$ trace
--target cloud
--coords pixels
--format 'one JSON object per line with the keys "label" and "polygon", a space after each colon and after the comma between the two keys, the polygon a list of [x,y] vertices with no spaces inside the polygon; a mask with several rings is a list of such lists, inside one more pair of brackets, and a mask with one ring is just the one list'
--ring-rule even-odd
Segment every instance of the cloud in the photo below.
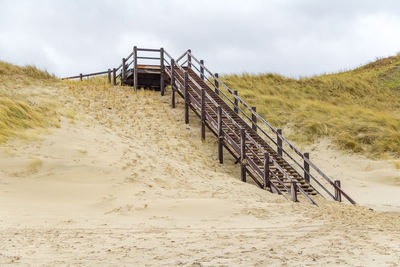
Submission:
{"label": "cloud", "polygon": [[258,0],[238,1],[219,0],[187,1],[181,0],[163,1],[159,0],[135,1],[122,0],[116,1],[73,1],[62,0],[58,1],[42,0],[34,1],[22,0],[16,1],[0,0],[0,59],[17,64],[34,64],[60,76],[103,70],[119,65],[122,58],[132,51],[133,44],[142,47],[163,47],[174,56],[178,56],[190,47],[194,54],[205,60],[213,71],[221,73],[240,72],[274,72],[296,77],[351,68],[372,60],[377,57],[387,56],[399,52],[400,42],[398,31],[400,27],[400,1],[330,1],[308,0],[302,1],[288,0],[262,1]]}

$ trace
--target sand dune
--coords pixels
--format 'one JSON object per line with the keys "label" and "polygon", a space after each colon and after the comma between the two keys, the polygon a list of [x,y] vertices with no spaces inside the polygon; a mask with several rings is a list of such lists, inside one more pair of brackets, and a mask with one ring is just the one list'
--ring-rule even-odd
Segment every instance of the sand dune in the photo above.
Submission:
{"label": "sand dune", "polygon": [[[59,128],[52,129],[35,141],[14,140],[3,145],[0,154],[0,265],[13,263],[24,265],[90,265],[221,266],[314,265],[397,266],[400,261],[400,215],[371,211],[367,207],[346,205],[318,199],[320,208],[305,203],[290,203],[280,196],[268,193],[249,183],[239,182],[239,168],[228,156],[224,165],[217,164],[215,138],[208,134],[205,142],[201,142],[198,119],[192,120],[189,126],[183,124],[182,101],[175,110],[170,108],[168,94],[163,98],[154,92],[141,92],[134,94],[129,88],[94,89],[83,91],[73,85],[61,92],[49,88],[63,105],[77,112],[74,121],[63,116]],[[345,186],[355,185],[360,176],[343,176]],[[385,204],[371,201],[380,207]],[[328,153],[329,160],[335,157]],[[315,156],[321,154],[314,149]],[[399,189],[391,184],[393,190]],[[356,187],[346,190],[352,192]],[[318,157],[321,162],[326,158]]]}

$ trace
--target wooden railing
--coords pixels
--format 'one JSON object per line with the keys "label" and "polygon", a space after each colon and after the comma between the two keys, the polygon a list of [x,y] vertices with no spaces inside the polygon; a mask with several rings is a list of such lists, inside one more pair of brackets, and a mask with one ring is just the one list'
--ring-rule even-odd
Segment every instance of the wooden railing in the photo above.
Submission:
{"label": "wooden railing", "polygon": [[[175,94],[178,93],[185,101],[185,123],[189,121],[189,107],[199,114],[202,124],[202,137],[206,136],[204,132],[206,125],[218,138],[220,163],[222,163],[222,147],[226,148],[242,165],[242,181],[246,173],[246,168],[251,168],[249,174],[260,187],[282,195],[286,198],[285,193],[290,194],[292,201],[297,201],[297,192],[304,196],[309,202],[316,205],[315,201],[305,192],[287,172],[249,133],[249,129],[265,142],[268,148],[278,155],[285,165],[289,166],[313,188],[321,196],[331,198],[337,201],[342,201],[342,196],[353,204],[357,203],[340,187],[340,180],[333,181],[310,160],[309,153],[303,153],[282,135],[282,130],[273,127],[256,111],[256,107],[252,107],[238,95],[238,91],[230,89],[219,77],[218,73],[211,72],[205,65],[203,60],[198,60],[189,49],[175,60],[164,48],[156,49],[139,48],[135,46],[130,54],[124,58],[118,67],[101,72],[67,77],[63,79],[74,79],[108,74],[108,83],[117,84],[117,78],[123,86],[127,80],[128,74],[132,77],[135,90],[137,90],[138,65],[141,65],[143,61],[156,60],[160,67],[161,77],[160,81],[161,95],[165,93],[164,77],[168,76],[171,81],[171,105],[175,108]],[[215,94],[211,95],[189,74],[189,70],[202,79]],[[245,123],[247,130],[238,124],[236,120],[229,115],[227,107],[238,115],[241,121]],[[269,168],[270,164],[282,174],[290,183],[290,188],[286,186],[283,180]],[[246,155],[246,151],[251,153],[258,162],[264,162],[263,171],[253,159]],[[262,158],[252,150],[249,144],[255,146],[263,154]],[[222,100],[225,106],[223,109],[216,101]],[[156,53],[160,56],[149,56],[145,53]],[[222,129],[223,125],[227,129],[229,133],[224,133]],[[228,124],[240,129],[239,133]],[[235,142],[233,135],[240,143]],[[261,184],[257,177],[262,180]],[[275,179],[276,185],[271,178]],[[213,114],[205,110],[210,110]],[[230,149],[226,144],[230,144]]]}
{"label": "wooden railing", "polygon": [[[275,146],[277,152],[286,163],[293,167],[294,170],[308,182],[313,181],[315,185],[311,184],[315,190],[323,196],[327,196],[337,201],[341,201],[341,195],[353,204],[357,204],[340,186],[340,180],[333,181],[312,162],[309,158],[309,153],[303,153],[298,149],[287,139],[282,134],[282,130],[273,127],[260,115],[256,112],[256,108],[249,105],[239,96],[237,91],[230,88],[219,78],[218,74],[211,72],[204,64],[204,60],[199,60],[188,50],[177,60],[176,64],[181,66],[185,65],[196,72],[201,78],[206,80],[209,86],[213,88],[218,95],[222,99],[234,109],[248,125],[258,133],[260,137],[264,136],[267,142]],[[304,162],[300,163],[296,157],[300,158]],[[332,193],[328,188],[331,185]],[[279,164],[274,165],[279,169]],[[275,135],[275,138],[271,136],[271,133]],[[259,170],[255,171],[261,175]],[[325,193],[320,193],[321,189]],[[314,173],[310,172],[314,169]]]}
{"label": "wooden railing", "polygon": [[[246,164],[248,167],[242,166],[242,172],[247,171],[244,169],[249,167],[262,179],[262,183],[252,177],[257,184],[264,189],[268,188],[272,191],[281,194],[283,193],[278,187],[269,177],[274,177],[287,193],[290,194],[293,201],[297,201],[297,190],[311,203],[317,205],[315,201],[300,187],[296,185],[296,183],[286,171],[271,157],[269,157],[268,153],[231,117],[228,112],[219,105],[212,96],[209,95],[184,69],[182,65],[175,65],[181,71],[178,72],[171,68],[170,75],[178,78],[172,82],[173,91],[178,90],[179,94],[184,96],[186,104],[189,102],[191,106],[197,108],[201,115],[203,124],[206,118],[218,133],[218,137],[221,143],[228,142],[236,153],[240,154],[240,160],[242,164]],[[261,161],[263,160],[259,158],[245,141],[246,140],[250,141],[262,151],[264,155],[264,170],[263,172],[252,159],[246,155],[245,151],[250,151]],[[291,183],[291,188],[286,187],[283,181],[273,172],[269,170],[269,165],[270,161]],[[222,119],[224,117],[226,118],[238,128],[241,128],[240,133],[240,137],[227,123],[227,121]],[[207,111],[207,107],[218,117],[217,122]],[[229,129],[231,134],[224,133],[222,130],[222,123]],[[232,139],[232,134],[242,141],[239,145]],[[195,96],[188,94],[189,88],[201,101],[196,100]],[[197,90],[186,81],[190,79],[197,88]],[[185,113],[187,113],[188,106],[185,104]],[[174,82],[177,80],[176,89],[174,87]],[[218,115],[214,112],[218,109]],[[174,65],[172,60],[170,66]],[[202,92],[200,96],[197,92]],[[208,101],[203,101],[206,97]],[[182,75],[184,72],[184,78]]]}

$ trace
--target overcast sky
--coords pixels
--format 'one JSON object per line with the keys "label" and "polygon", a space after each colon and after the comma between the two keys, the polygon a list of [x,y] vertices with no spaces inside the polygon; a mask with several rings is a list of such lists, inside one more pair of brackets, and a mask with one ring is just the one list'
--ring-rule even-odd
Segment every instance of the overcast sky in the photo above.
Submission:
{"label": "overcast sky", "polygon": [[333,72],[355,67],[381,57],[397,54],[400,50],[400,0],[382,0],[378,1],[360,0],[253,0],[240,1],[230,0],[170,0],[98,0],[94,1],[60,0],[0,0],[0,60],[20,65],[33,64],[59,76],[71,75],[105,70],[119,65],[122,58],[131,52],[133,46],[156,48],[163,47],[176,58],[190,47],[194,55],[203,58],[212,71],[221,73],[244,72],[272,72],[294,77]]}

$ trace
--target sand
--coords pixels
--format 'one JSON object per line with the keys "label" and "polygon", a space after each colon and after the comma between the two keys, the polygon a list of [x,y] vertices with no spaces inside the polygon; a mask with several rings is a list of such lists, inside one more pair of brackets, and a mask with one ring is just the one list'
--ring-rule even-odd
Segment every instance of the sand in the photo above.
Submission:
{"label": "sand", "polygon": [[[163,98],[156,93],[147,92],[134,95],[129,89],[116,88],[103,92],[81,92],[65,90],[62,94],[55,88],[47,89],[66,107],[77,111],[74,119],[62,117],[60,127],[42,133],[34,140],[12,140],[1,146],[0,155],[0,265],[14,264],[38,266],[42,265],[171,266],[325,266],[329,265],[378,266],[397,266],[400,261],[400,216],[397,212],[399,197],[385,194],[386,187],[396,193],[399,186],[387,180],[381,181],[376,177],[387,171],[388,162],[377,163],[366,170],[361,164],[354,168],[349,159],[357,160],[357,155],[343,159],[326,147],[324,151],[312,150],[318,163],[324,163],[326,158],[346,167],[347,171],[321,167],[331,175],[341,176],[346,190],[364,206],[355,206],[318,199],[319,208],[303,202],[292,203],[279,196],[259,189],[251,183],[242,183],[239,179],[239,168],[228,155],[223,166],[217,163],[216,140],[209,132],[205,142],[201,141],[198,119],[193,116],[190,125],[183,124],[182,101],[174,111],[169,106],[169,94]],[[369,205],[391,211],[385,212],[368,210]],[[362,196],[361,192],[374,192],[368,197]],[[398,175],[396,169],[390,164],[392,174]],[[360,189],[357,183],[365,185]]]}

